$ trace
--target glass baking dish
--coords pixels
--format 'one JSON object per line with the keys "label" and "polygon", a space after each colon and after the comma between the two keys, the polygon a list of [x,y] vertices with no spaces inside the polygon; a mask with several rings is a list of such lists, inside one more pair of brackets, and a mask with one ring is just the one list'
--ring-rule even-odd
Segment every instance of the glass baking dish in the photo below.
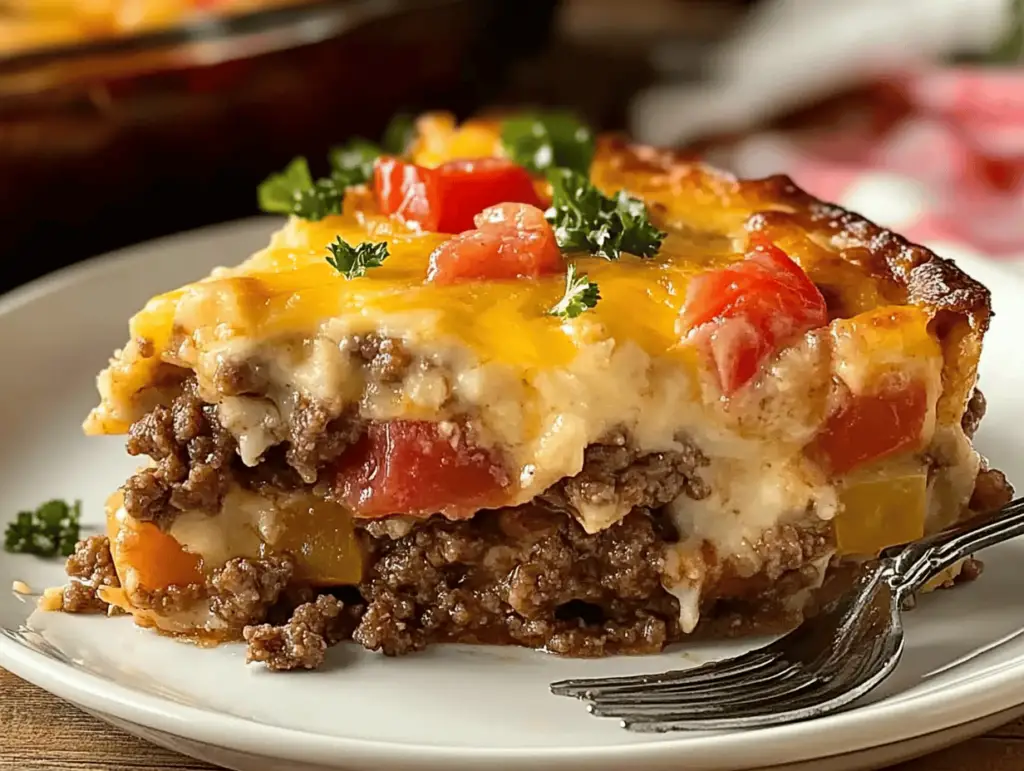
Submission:
{"label": "glass baking dish", "polygon": [[543,46],[556,2],[545,0],[322,0],[159,30],[140,35],[0,57],[0,266],[0,289],[81,258],[147,238],[255,213],[255,186],[267,174],[300,153],[319,164],[331,146],[355,135],[376,138],[394,113],[442,107],[463,115],[476,109],[499,88],[504,73],[515,60]]}

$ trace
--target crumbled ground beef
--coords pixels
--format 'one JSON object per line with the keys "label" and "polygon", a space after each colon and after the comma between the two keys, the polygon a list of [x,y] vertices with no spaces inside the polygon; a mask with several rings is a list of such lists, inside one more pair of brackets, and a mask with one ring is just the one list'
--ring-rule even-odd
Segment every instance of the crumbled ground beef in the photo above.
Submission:
{"label": "crumbled ground beef", "polygon": [[[653,653],[682,638],[678,601],[662,587],[666,551],[676,540],[662,513],[639,509],[604,531],[589,535],[566,513],[533,504],[516,508],[482,512],[470,520],[454,522],[435,516],[405,533],[364,534],[368,568],[365,581],[342,600],[317,595],[312,587],[294,581],[294,564],[290,558],[234,559],[213,574],[204,586],[172,587],[158,592],[133,594],[133,602],[165,614],[180,611],[201,600],[228,624],[228,636],[242,636],[249,644],[248,658],[276,670],[317,667],[329,646],[348,637],[368,648],[396,656],[439,642],[517,644],[571,656],[598,656],[622,653]],[[811,563],[832,548],[826,524],[778,527],[751,547],[755,556],[719,558],[705,550],[687,571],[703,577],[701,623],[696,634],[734,635],[780,630],[800,622],[802,608],[788,605],[799,590],[815,584],[819,574]],[[105,539],[99,539],[68,564],[75,574],[106,582],[109,553]]]}
{"label": "crumbled ground beef", "polygon": [[978,579],[984,571],[984,563],[975,558],[971,557],[964,561],[960,572],[957,576],[954,582],[955,584],[968,583]]}
{"label": "crumbled ground beef", "polygon": [[1001,471],[989,468],[984,462],[975,480],[975,487],[968,507],[974,512],[983,513],[996,510],[1010,502],[1014,494],[1014,489]]}
{"label": "crumbled ground beef", "polygon": [[234,438],[220,426],[214,406],[204,404],[197,394],[194,380],[185,383],[181,394],[168,406],[159,406],[131,426],[127,448],[130,455],[147,455],[155,461],[155,466],[138,471],[123,486],[125,510],[139,521],[149,521],[165,528],[180,511],[196,509],[217,512],[228,485],[231,462],[236,455]]}
{"label": "crumbled ground beef", "polygon": [[247,625],[263,619],[272,605],[278,600],[294,573],[294,563],[289,557],[269,557],[262,559],[234,558],[211,577],[208,587],[211,610],[230,625],[239,629]]}
{"label": "crumbled ground beef", "polygon": [[90,536],[76,544],[75,551],[66,561],[66,572],[70,579],[63,591],[62,608],[67,613],[95,613],[108,611],[108,604],[97,596],[97,589],[102,586],[116,587],[120,586],[111,554],[109,539],[105,536]]}
{"label": "crumbled ground beef", "polygon": [[969,401],[961,422],[962,427],[965,433],[969,438],[973,438],[981,421],[986,413],[987,405],[984,395],[979,389],[975,388]]}
{"label": "crumbled ground beef", "polygon": [[268,557],[263,559],[235,558],[212,573],[205,582],[169,586],[154,590],[143,587],[133,587],[130,597],[132,604],[141,609],[153,610],[161,615],[170,615],[189,610],[198,602],[208,600],[213,611],[230,625],[231,629],[239,631],[246,625],[262,622],[279,601],[286,606],[289,612],[298,605],[314,598],[311,588],[290,584],[294,570],[293,561],[287,557]]}
{"label": "crumbled ground beef", "polygon": [[316,481],[318,467],[333,460],[359,437],[363,430],[362,422],[349,416],[332,419],[323,406],[304,400],[292,411],[288,442],[282,447],[268,450],[263,461],[254,468],[245,467],[238,456],[235,438],[220,425],[216,406],[205,403],[198,396],[195,379],[183,383],[181,393],[167,406],[159,406],[131,426],[127,448],[131,455],[147,455],[155,461],[155,466],[138,471],[123,486],[125,510],[138,520],[152,522],[166,530],[180,512],[190,509],[216,513],[233,480],[247,487],[261,488],[269,483],[281,489],[290,489]]}
{"label": "crumbled ground beef", "polygon": [[287,623],[280,625],[263,624],[256,626],[246,626],[243,631],[244,640],[248,643],[247,662],[264,662],[269,670],[278,671],[318,668],[323,662],[327,648],[348,637],[352,631],[351,619],[343,615],[344,605],[340,600],[325,593],[314,600],[297,606]]}
{"label": "crumbled ground beef", "polygon": [[289,465],[286,459],[287,449],[285,445],[278,445],[265,451],[259,464],[253,467],[248,467],[238,463],[234,464],[231,470],[234,481],[247,489],[256,491],[285,492],[297,490],[306,486],[297,471]]}
{"label": "crumbled ground beef", "polygon": [[719,560],[715,571],[718,595],[736,599],[755,599],[760,602],[779,600],[790,594],[789,587],[779,587],[778,582],[786,575],[796,578],[795,573],[805,570],[816,573],[816,569],[810,563],[824,556],[834,548],[833,532],[828,522],[811,521],[798,524],[783,523],[765,531],[757,541],[751,545],[750,554],[733,555]]}
{"label": "crumbled ground beef", "polygon": [[698,552],[680,552],[674,566],[674,575],[699,578],[701,591],[700,621],[693,635],[704,638],[730,637],[783,632],[801,623],[814,593],[801,591],[820,584],[824,559],[834,552],[835,544],[831,524],[812,517],[798,523],[783,523],[769,530],[747,548],[733,555],[718,554],[708,543]]}
{"label": "crumbled ground beef", "polygon": [[[360,588],[368,606],[352,638],[366,647],[392,655],[417,650],[432,642],[502,643],[523,645],[571,656],[599,656],[620,653],[652,653],[681,638],[678,601],[662,587],[663,561],[667,544],[659,514],[636,509],[615,526],[589,536],[578,523],[562,513],[534,506],[478,514],[470,521],[453,523],[434,518],[403,537],[374,540],[369,577]],[[812,522],[801,526],[781,525],[752,546],[756,558],[702,556],[692,570],[703,578],[700,634],[713,627],[717,634],[735,635],[780,630],[799,623],[803,606],[790,608],[786,602],[801,589],[815,585],[821,577],[812,562],[828,554],[833,545],[827,523]]]}
{"label": "crumbled ground beef", "polygon": [[286,462],[294,468],[306,483],[311,484],[317,480],[318,470],[321,466],[335,459],[361,436],[365,428],[363,421],[351,415],[333,418],[322,405],[302,399],[293,412],[289,429],[289,444],[286,455]]}
{"label": "crumbled ground beef", "polygon": [[172,585],[159,589],[152,590],[144,587],[136,587],[131,591],[130,599],[133,605],[138,608],[152,610],[161,615],[169,615],[186,611],[198,601],[206,598],[208,594],[207,586],[202,583],[192,583],[184,585]]}
{"label": "crumbled ground beef", "polygon": [[[294,564],[288,557],[232,560],[201,586],[176,587],[142,596],[141,604],[164,613],[182,609],[201,599],[249,643],[248,658],[276,670],[317,667],[329,645],[348,636],[365,647],[392,655],[418,650],[433,642],[517,644],[574,656],[656,652],[681,637],[678,600],[662,587],[666,551],[679,537],[660,507],[682,495],[701,500],[711,492],[698,473],[708,462],[695,446],[672,452],[641,454],[619,435],[587,448],[583,471],[549,489],[534,505],[481,513],[458,523],[437,516],[425,521],[394,520],[367,523],[361,534],[367,549],[367,574],[353,602],[338,600],[294,581]],[[194,384],[186,383],[182,395],[132,426],[129,451],[152,455],[158,467],[137,475],[125,486],[126,505],[136,518],[165,524],[175,510],[198,507],[214,510],[231,478],[247,486],[293,489],[315,480],[320,466],[334,459],[359,437],[364,427],[351,417],[333,418],[321,405],[299,403],[291,422],[288,442],[267,452],[257,469],[246,469],[236,460],[233,441],[218,427],[215,409],[197,399]],[[680,559],[681,573],[701,578],[701,622],[697,634],[734,635],[785,629],[800,621],[804,608],[802,590],[815,585],[820,577],[814,563],[834,547],[829,524],[818,522],[782,525],[764,534],[744,555],[716,555],[712,548]],[[382,382],[411,366],[408,354],[394,341],[358,338],[355,351]],[[1002,473],[985,468],[979,473],[971,508],[981,511],[1003,505],[1013,494]],[[619,523],[590,535],[564,511],[607,505],[631,511]],[[984,398],[976,391],[963,418],[965,432],[973,433],[984,411]],[[100,562],[83,551],[73,569],[91,582]],[[236,373],[227,387],[244,390],[259,385],[254,373]],[[977,576],[981,565],[965,563],[961,581]],[[87,609],[96,600],[94,591],[71,602]]]}
{"label": "crumbled ground beef", "polygon": [[587,506],[614,506],[623,510],[631,510],[638,507],[654,509],[665,505],[683,494],[695,500],[706,498],[711,492],[697,471],[707,464],[707,460],[695,446],[688,444],[680,451],[643,454],[628,446],[625,437],[615,436],[607,443],[590,445],[586,450],[583,469],[575,476],[561,481],[544,493],[545,500],[559,508],[578,510]]}
{"label": "crumbled ground beef", "polygon": [[527,645],[580,655],[658,650],[677,630],[677,601],[660,589],[661,547],[649,514],[637,511],[618,524],[598,534],[587,535],[579,525],[561,513],[530,507],[478,514],[472,521],[454,523],[435,518],[402,538],[376,540],[369,579],[360,587],[368,606],[353,636],[357,643],[393,655],[423,648],[430,641],[496,642]]}
{"label": "crumbled ground beef", "polygon": [[226,396],[253,395],[263,395],[269,383],[267,368],[255,359],[244,359],[240,360],[224,359],[218,365],[213,376],[213,386],[220,393]]}
{"label": "crumbled ground beef", "polygon": [[353,336],[344,342],[342,348],[356,352],[366,364],[369,371],[370,379],[385,383],[400,381],[405,375],[413,362],[413,358],[401,340],[373,334]]}

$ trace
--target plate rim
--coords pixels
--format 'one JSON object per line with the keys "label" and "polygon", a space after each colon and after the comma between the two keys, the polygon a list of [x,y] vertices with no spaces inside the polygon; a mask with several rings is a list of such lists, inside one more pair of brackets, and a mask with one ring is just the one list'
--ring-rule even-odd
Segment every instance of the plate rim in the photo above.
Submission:
{"label": "plate rim", "polygon": [[[692,763],[728,764],[732,767],[763,767],[763,763],[790,763],[842,755],[924,736],[1019,706],[1024,688],[1024,654],[953,683],[942,689],[881,701],[816,720],[751,731],[694,735],[684,733],[645,743],[628,742],[595,746],[481,747],[410,743],[330,735],[267,724],[205,708],[182,704],[141,691],[60,662],[0,634],[0,666],[59,697],[86,708],[164,732],[213,745],[284,760],[324,763],[396,762],[423,768],[442,761],[450,768],[476,771],[480,763],[510,761],[556,763],[565,769],[626,760],[642,768],[685,757]],[[162,237],[85,260],[36,279],[0,297],[0,317],[80,282],[122,269],[159,248],[188,248],[192,243],[273,228],[276,217],[251,217]],[[1024,277],[1005,264],[960,247],[954,251],[959,259],[986,265],[999,274],[1003,286],[1024,288]],[[835,750],[823,753],[811,742],[797,741],[811,730],[819,732]],[[926,714],[927,724],[914,727],[910,717]],[[608,720],[610,731],[622,730]],[[999,289],[1001,296],[1013,289]]]}

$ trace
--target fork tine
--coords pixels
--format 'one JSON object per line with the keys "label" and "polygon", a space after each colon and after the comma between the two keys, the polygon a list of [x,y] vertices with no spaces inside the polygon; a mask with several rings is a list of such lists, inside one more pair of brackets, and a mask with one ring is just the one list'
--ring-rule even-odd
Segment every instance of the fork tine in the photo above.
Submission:
{"label": "fork tine", "polygon": [[626,697],[637,694],[654,694],[675,693],[681,695],[706,693],[710,690],[742,688],[747,688],[770,683],[791,673],[793,666],[787,662],[779,660],[768,664],[744,670],[734,671],[721,675],[716,671],[710,670],[704,674],[686,678],[680,678],[676,681],[645,686],[612,686],[604,688],[589,689],[582,698],[592,700],[615,696]]}
{"label": "fork tine", "polygon": [[[699,711],[694,709],[656,714],[629,716],[622,714],[606,715],[621,718],[623,728],[638,732],[657,733],[675,730],[697,731],[746,729],[794,722],[833,712],[849,704],[869,692],[890,673],[898,661],[898,656],[888,657],[890,643],[895,642],[897,649],[902,650],[902,638],[896,641],[884,637],[872,641],[870,654],[849,660],[847,668],[834,673],[831,677],[819,677],[812,687],[782,699],[756,700],[744,705],[733,705],[724,710],[729,716],[714,716],[712,708]],[[887,657],[881,667],[876,666],[881,657]]]}
{"label": "fork tine", "polygon": [[787,648],[805,639],[812,632],[803,624],[772,643],[737,657],[709,663],[693,668],[656,674],[603,678],[563,680],[550,685],[553,694],[588,699],[606,693],[629,693],[635,691],[687,685],[704,686],[723,680],[736,678],[776,663]]}
{"label": "fork tine", "polygon": [[581,698],[586,698],[604,692],[625,692],[631,689],[690,683],[706,682],[722,677],[740,676],[768,666],[778,659],[780,653],[762,648],[738,657],[720,662],[712,662],[688,669],[672,670],[664,673],[602,678],[587,678],[563,680],[551,684],[550,688],[553,694]]}
{"label": "fork tine", "polygon": [[596,715],[616,716],[612,710],[635,707],[658,708],[665,711],[709,704],[725,706],[747,702],[756,694],[756,698],[779,698],[796,692],[814,683],[817,677],[794,668],[785,674],[767,683],[757,683],[752,686],[742,683],[728,687],[716,687],[710,690],[700,691],[689,690],[680,692],[675,691],[603,696],[592,699],[591,712]]}
{"label": "fork tine", "polygon": [[863,694],[855,690],[847,690],[833,682],[818,680],[815,687],[801,694],[801,698],[786,703],[785,708],[773,708],[770,703],[755,703],[745,708],[730,708],[718,716],[710,709],[703,713],[691,710],[687,711],[635,716],[613,715],[607,716],[621,718],[622,727],[632,731],[646,733],[659,733],[672,730],[700,731],[745,729],[793,722],[837,709]]}
{"label": "fork tine", "polygon": [[587,700],[605,703],[628,703],[638,700],[650,699],[655,701],[717,698],[774,686],[798,675],[799,671],[797,665],[780,660],[767,667],[743,674],[693,682],[685,681],[679,684],[665,684],[657,688],[608,689],[589,695]]}

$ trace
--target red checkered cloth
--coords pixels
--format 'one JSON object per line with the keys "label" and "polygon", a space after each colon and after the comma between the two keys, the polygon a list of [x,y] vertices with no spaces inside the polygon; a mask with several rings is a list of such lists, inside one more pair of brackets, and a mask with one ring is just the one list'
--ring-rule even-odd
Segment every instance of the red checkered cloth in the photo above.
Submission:
{"label": "red checkered cloth", "polygon": [[919,243],[957,243],[972,251],[1024,261],[1024,70],[949,69],[907,74],[885,84],[900,93],[907,109],[889,125],[827,130],[795,135],[763,135],[747,138],[734,149],[734,165],[742,175],[784,172],[813,194],[859,212]]}

